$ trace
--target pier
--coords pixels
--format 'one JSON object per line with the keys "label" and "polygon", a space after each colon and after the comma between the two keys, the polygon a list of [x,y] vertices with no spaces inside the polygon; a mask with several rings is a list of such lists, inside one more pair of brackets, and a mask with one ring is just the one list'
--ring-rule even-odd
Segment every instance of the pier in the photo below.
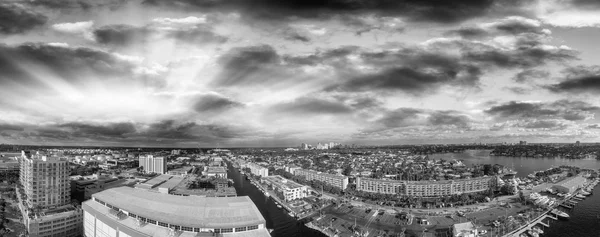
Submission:
{"label": "pier", "polygon": [[543,222],[546,218],[557,219],[557,218],[547,214],[550,211],[546,211],[546,212],[530,222],[530,223],[519,228],[503,236],[504,237],[517,237],[521,234],[529,230],[536,225],[541,225],[545,227],[549,227],[549,224]]}

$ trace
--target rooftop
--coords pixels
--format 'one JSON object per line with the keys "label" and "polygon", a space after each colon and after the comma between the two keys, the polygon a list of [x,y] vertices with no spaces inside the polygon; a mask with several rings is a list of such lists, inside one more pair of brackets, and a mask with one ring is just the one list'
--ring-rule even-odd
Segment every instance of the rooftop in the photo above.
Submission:
{"label": "rooftop", "polygon": [[225,167],[217,166],[210,166],[207,168],[207,172],[210,173],[226,173],[226,171]]}
{"label": "rooftop", "polygon": [[304,185],[301,185],[293,181],[289,180],[286,179],[278,175],[274,175],[276,176],[271,176],[263,177],[262,179],[275,185],[281,188],[294,189],[302,187]]}
{"label": "rooftop", "polygon": [[[83,209],[110,226],[115,226],[117,222],[120,223],[119,230],[132,236],[139,236],[134,233],[139,233],[143,234],[142,236],[162,237],[167,236],[169,232],[167,228],[151,224],[146,224],[139,227],[136,219],[131,217],[126,216],[121,221],[111,216],[109,208],[92,200],[83,203]],[[266,228],[234,233],[222,233],[218,236],[229,237],[266,237],[270,236]],[[196,233],[184,231],[178,236],[181,237],[215,236],[212,233]]]}
{"label": "rooftop", "polygon": [[[248,196],[232,197],[220,197],[178,196],[145,191],[145,190],[126,187],[118,187],[93,194],[93,197],[134,214],[162,222],[191,227],[231,228],[245,226],[264,224],[265,220],[255,205]],[[85,203],[95,201],[90,200]]]}

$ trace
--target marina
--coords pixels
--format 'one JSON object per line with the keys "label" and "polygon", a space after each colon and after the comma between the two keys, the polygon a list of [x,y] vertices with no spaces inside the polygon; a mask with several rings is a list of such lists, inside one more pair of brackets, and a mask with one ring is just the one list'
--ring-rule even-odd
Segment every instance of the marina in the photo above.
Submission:
{"label": "marina", "polygon": [[564,211],[559,210],[559,206],[568,210],[574,208],[579,203],[573,200],[585,201],[586,196],[591,195],[595,187],[600,181],[597,177],[596,179],[592,180],[583,187],[575,191],[575,193],[565,196],[564,199],[553,205],[548,206],[548,210],[544,212],[539,216],[531,221],[527,224],[503,236],[505,237],[538,236],[544,233],[540,226],[543,228],[551,228],[550,221],[568,220],[572,217]]}

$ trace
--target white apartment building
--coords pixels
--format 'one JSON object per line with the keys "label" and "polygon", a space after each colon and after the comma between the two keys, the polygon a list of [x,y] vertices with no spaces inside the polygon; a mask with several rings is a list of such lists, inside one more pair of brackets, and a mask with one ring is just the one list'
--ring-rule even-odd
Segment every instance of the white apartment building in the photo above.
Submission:
{"label": "white apartment building", "polygon": [[270,186],[278,193],[283,197],[284,201],[289,201],[303,198],[308,196],[309,191],[307,186],[301,185],[295,182],[284,178],[278,175],[273,176],[263,177],[260,181],[267,184]]}
{"label": "white apartment building", "polygon": [[262,166],[254,163],[248,163],[247,162],[246,167],[250,169],[252,174],[257,175],[262,177],[266,177],[269,176],[268,168]]}
{"label": "white apartment building", "polygon": [[152,173],[165,174],[167,171],[167,161],[165,157],[155,157],[152,155],[149,155],[145,156],[140,156],[139,159],[139,167],[143,167],[143,172],[148,173]]}

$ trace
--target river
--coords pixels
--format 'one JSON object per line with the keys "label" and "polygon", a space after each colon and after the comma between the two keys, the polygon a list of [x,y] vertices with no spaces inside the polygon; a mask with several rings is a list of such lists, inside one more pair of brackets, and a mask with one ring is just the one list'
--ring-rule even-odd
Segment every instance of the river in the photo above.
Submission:
{"label": "river", "polygon": [[[450,160],[452,159],[463,160],[465,164],[469,165],[476,164],[500,164],[509,167],[513,167],[518,172],[517,176],[523,177],[535,171],[544,170],[553,167],[564,165],[576,166],[584,168],[600,169],[600,161],[596,160],[575,160],[556,158],[531,158],[492,156],[489,155],[490,150],[469,150],[462,153],[457,153],[435,154],[429,156],[429,158]],[[597,186],[592,195],[581,201],[571,210],[561,209],[567,212],[571,217],[568,221],[551,221],[549,228],[545,229],[544,237],[593,237],[600,236],[600,218],[597,217],[600,215],[600,186]]]}
{"label": "river", "polygon": [[275,202],[271,198],[267,197],[259,190],[241,175],[239,171],[231,166],[228,166],[228,177],[234,180],[234,186],[238,196],[249,196],[258,208],[265,219],[267,228],[273,229],[272,236],[275,237],[289,237],[298,236],[296,237],[313,236],[324,237],[325,235],[315,230],[309,228],[288,215],[284,210],[277,207]]}

